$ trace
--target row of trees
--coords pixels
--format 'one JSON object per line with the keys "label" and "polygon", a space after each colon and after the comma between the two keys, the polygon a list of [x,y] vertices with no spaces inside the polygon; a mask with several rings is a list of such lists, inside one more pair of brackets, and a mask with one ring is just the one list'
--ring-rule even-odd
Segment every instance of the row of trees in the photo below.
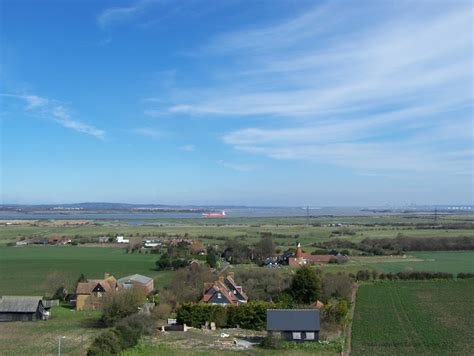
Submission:
{"label": "row of trees", "polygon": [[[380,273],[374,270],[361,270],[356,273],[355,277],[357,281],[382,280],[419,280],[442,279],[454,279],[454,275],[452,273],[440,272],[413,271],[407,271],[395,273]],[[461,277],[457,278],[465,278],[464,274],[460,273]]]}
{"label": "row of trees", "polygon": [[187,303],[180,306],[177,312],[177,322],[181,324],[183,323],[198,328],[205,324],[209,320],[215,322],[217,327],[224,328],[222,327],[232,328],[239,327],[245,329],[264,330],[266,325],[266,310],[272,308],[278,307],[278,304],[260,301],[255,301],[244,304],[224,306],[207,304],[199,304]]}
{"label": "row of trees", "polygon": [[448,237],[434,237],[430,238],[410,237],[405,237],[401,236],[396,238],[372,239],[367,238],[358,243],[347,240],[339,239],[328,240],[320,243],[318,247],[326,248],[341,249],[341,248],[358,250],[370,254],[377,255],[402,254],[408,251],[435,251],[458,250],[474,250],[474,237],[470,236]]}
{"label": "row of trees", "polygon": [[323,300],[326,304],[320,312],[324,321],[341,323],[349,311],[349,303],[353,282],[347,275],[339,274],[330,274],[321,279],[320,274],[310,267],[304,266],[299,268],[285,289],[281,290],[269,301],[253,301],[246,304],[225,306],[190,303],[185,303],[179,306],[177,312],[177,321],[195,327],[199,327],[207,321],[214,321],[218,327],[238,327],[249,329],[264,330],[266,321],[266,309],[306,307],[313,304],[318,300]]}

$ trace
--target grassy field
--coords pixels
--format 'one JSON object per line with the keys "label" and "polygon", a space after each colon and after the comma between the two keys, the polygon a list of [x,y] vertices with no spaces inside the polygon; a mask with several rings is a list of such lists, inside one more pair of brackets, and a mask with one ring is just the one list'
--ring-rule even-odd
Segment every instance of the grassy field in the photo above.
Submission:
{"label": "grassy field", "polygon": [[27,246],[23,247],[0,247],[0,295],[43,295],[47,289],[45,283],[49,274],[58,272],[66,276],[74,283],[82,273],[89,278],[101,278],[105,272],[111,273],[117,278],[136,273],[149,276],[155,278],[155,287],[159,287],[163,283],[168,283],[173,273],[168,271],[157,272],[153,270],[154,264],[158,257],[152,254],[126,254],[124,248],[112,248],[65,246]]}
{"label": "grassy field", "polygon": [[[177,356],[198,355],[206,356],[235,355],[253,355],[257,356],[262,355],[306,355],[315,354],[323,356],[333,356],[340,355],[335,345],[313,344],[311,348],[304,348],[309,345],[300,345],[303,347],[296,349],[274,350],[264,349],[258,346],[247,349],[234,350],[233,338],[223,339],[218,336],[220,332],[219,330],[215,333],[217,336],[212,336],[207,333],[204,335],[198,331],[188,331],[186,335],[175,336],[171,333],[164,337],[159,334],[155,337],[145,337],[139,344],[133,348],[122,352],[120,356],[149,356],[156,355]],[[239,329],[224,329],[225,332],[234,332]]]}
{"label": "grassy field", "polygon": [[393,257],[395,258],[387,257],[383,258],[375,257],[357,258],[357,261],[370,267],[387,272],[397,272],[413,270],[418,271],[448,272],[455,274],[462,272],[469,272],[474,273],[474,251],[431,251],[429,252],[410,252],[408,258]]}
{"label": "grassy field", "polygon": [[352,331],[352,355],[465,355],[472,354],[474,343],[472,339],[474,304],[471,299],[474,292],[474,281],[470,280],[462,281],[425,281],[387,282],[361,285],[358,292]]}
{"label": "grassy field", "polygon": [[97,324],[101,313],[92,311],[86,312],[76,312],[68,308],[60,307],[53,307],[51,310],[51,317],[48,321],[26,322],[18,322],[0,323],[0,355],[53,355],[57,353],[57,336],[65,336],[61,343],[61,350],[63,355],[84,355],[93,338],[104,330]]}
{"label": "grassy field", "polygon": [[[273,234],[275,243],[283,248],[293,247],[299,241],[308,252],[313,250],[312,244],[330,239],[337,233],[349,230],[352,235],[341,235],[341,237],[356,242],[366,238],[393,238],[398,236],[415,237],[443,237],[474,236],[474,229],[446,229],[416,228],[412,226],[389,226],[373,225],[367,226],[361,225],[367,218],[359,217],[361,223],[342,227],[318,226],[290,224],[282,225],[277,223],[267,224],[250,223],[246,225],[242,224],[212,225],[203,225],[197,220],[187,221],[188,225],[158,226],[129,225],[123,222],[105,222],[91,221],[84,224],[70,225],[58,225],[56,221],[46,221],[23,223],[19,225],[0,225],[0,244],[17,241],[22,238],[62,236],[68,236],[74,239],[79,237],[94,238],[104,235],[113,236],[117,235],[149,237],[159,237],[165,235],[187,235],[192,238],[202,239],[204,243],[220,244],[224,243],[226,238],[232,238],[237,237],[246,243],[251,244],[257,242],[263,232],[269,232]],[[401,217],[381,217],[386,224],[390,220],[394,225]]]}
{"label": "grassy field", "polygon": [[[71,283],[75,282],[82,272],[87,278],[101,278],[105,272],[111,273],[118,278],[135,273],[146,275],[155,278],[155,287],[159,288],[168,285],[174,275],[173,271],[157,271],[153,269],[158,256],[153,254],[126,254],[124,248],[67,246],[40,246],[10,247],[0,246],[0,295],[44,295],[48,292],[47,279],[50,274],[59,273],[69,279]],[[396,272],[410,270],[448,272],[452,273],[467,272],[474,272],[474,251],[442,251],[438,252],[415,252],[406,257],[396,256],[353,257],[348,263],[341,265],[330,264],[319,267],[325,272],[339,272],[354,273],[362,269],[374,269],[385,272]],[[231,267],[237,274],[241,271],[254,270],[259,271],[263,269],[253,264],[245,264]],[[292,269],[284,266],[280,271],[291,273]]]}

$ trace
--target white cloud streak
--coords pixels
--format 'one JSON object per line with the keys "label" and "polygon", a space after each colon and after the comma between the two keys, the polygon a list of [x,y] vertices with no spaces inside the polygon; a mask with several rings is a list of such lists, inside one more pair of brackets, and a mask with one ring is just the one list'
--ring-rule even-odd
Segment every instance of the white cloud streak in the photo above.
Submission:
{"label": "white cloud streak", "polygon": [[179,150],[186,152],[191,152],[195,151],[196,147],[195,146],[191,144],[186,144],[188,145],[184,145],[178,148],[181,149]]}
{"label": "white cloud streak", "polygon": [[130,21],[138,15],[141,10],[142,2],[134,6],[124,7],[116,7],[105,9],[97,18],[97,24],[103,29]]}
{"label": "white cloud streak", "polygon": [[148,137],[154,139],[159,139],[163,137],[163,132],[160,131],[152,128],[147,127],[143,127],[141,128],[136,128],[132,130],[132,132],[139,135]]}
{"label": "white cloud streak", "polygon": [[231,162],[226,161],[222,160],[219,160],[218,162],[217,160],[217,164],[228,169],[229,169],[240,172],[248,172],[252,170],[252,167],[248,166],[248,165]]}
{"label": "white cloud streak", "polygon": [[[472,2],[442,3],[411,2],[395,3],[365,2],[356,8],[336,1],[313,9],[300,16],[265,27],[221,34],[212,39],[200,49],[200,55],[227,59],[211,73],[218,83],[207,87],[182,89],[183,100],[173,99],[163,113],[246,120],[251,119],[254,126],[229,132],[223,136],[223,141],[241,151],[264,155],[277,159],[299,159],[339,165],[357,169],[434,171],[458,174],[470,173],[473,162],[473,69]],[[255,118],[262,120],[260,127],[255,127]]]}
{"label": "white cloud streak", "polygon": [[23,100],[27,105],[23,108],[28,114],[52,120],[63,127],[101,139],[105,139],[106,132],[93,126],[73,118],[68,109],[58,101],[30,94],[21,95],[4,93],[0,95],[0,96],[10,98]]}

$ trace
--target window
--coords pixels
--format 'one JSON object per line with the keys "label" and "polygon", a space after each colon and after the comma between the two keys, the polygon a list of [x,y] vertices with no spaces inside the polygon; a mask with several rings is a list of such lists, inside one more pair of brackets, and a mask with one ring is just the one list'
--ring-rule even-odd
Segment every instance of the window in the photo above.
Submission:
{"label": "window", "polygon": [[222,294],[220,293],[218,293],[217,298],[220,299],[222,298]]}
{"label": "window", "polygon": [[293,340],[301,340],[301,332],[293,332]]}
{"label": "window", "polygon": [[315,338],[315,333],[313,332],[306,332],[305,338],[307,339],[305,340],[314,340]]}

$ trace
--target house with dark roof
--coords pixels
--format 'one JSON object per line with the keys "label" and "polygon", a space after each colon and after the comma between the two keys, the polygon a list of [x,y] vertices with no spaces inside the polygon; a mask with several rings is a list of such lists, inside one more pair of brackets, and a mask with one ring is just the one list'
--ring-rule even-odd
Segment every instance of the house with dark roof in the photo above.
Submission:
{"label": "house with dark roof", "polygon": [[201,300],[202,302],[210,304],[218,304],[227,305],[232,304],[237,305],[247,303],[248,298],[241,286],[238,286],[235,281],[233,272],[229,272],[226,277],[220,276],[218,280],[212,283],[205,283],[204,288],[204,292],[203,297]]}
{"label": "house with dark roof", "polygon": [[90,279],[85,282],[78,282],[76,289],[76,310],[101,310],[106,296],[107,295],[117,291],[121,288],[115,278],[107,273],[106,272],[103,279]]}
{"label": "house with dark roof", "polygon": [[319,310],[315,309],[267,309],[267,332],[271,335],[279,334],[282,339],[301,342],[308,341],[319,341],[320,323],[320,315]]}
{"label": "house with dark roof", "polygon": [[30,321],[45,320],[49,318],[49,313],[44,306],[42,301],[42,297],[36,296],[2,296],[0,299],[0,322],[5,321]]}
{"label": "house with dark roof", "polygon": [[147,295],[153,291],[154,287],[154,280],[149,277],[137,274],[127,276],[119,279],[117,282],[119,286],[124,289],[128,289],[135,288],[141,289]]}

